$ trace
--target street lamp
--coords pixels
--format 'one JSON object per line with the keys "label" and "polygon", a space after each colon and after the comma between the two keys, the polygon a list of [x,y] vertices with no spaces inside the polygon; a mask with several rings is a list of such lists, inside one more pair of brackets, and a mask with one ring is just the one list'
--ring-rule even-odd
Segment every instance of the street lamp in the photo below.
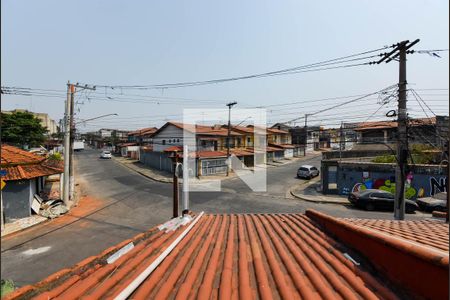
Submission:
{"label": "street lamp", "polygon": [[107,114],[92,118],[83,120],[79,120],[81,121],[75,123],[75,124],[82,123],[87,123],[85,122],[90,121],[105,117],[110,116],[118,116],[118,114],[117,113],[113,113],[111,114]]}

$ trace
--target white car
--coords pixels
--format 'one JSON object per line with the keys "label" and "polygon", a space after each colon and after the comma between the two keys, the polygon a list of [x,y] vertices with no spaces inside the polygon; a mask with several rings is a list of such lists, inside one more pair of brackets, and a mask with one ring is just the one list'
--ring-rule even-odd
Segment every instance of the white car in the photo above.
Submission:
{"label": "white car", "polygon": [[314,177],[319,175],[319,171],[316,167],[309,165],[303,165],[298,169],[297,173],[297,177],[301,178],[305,178],[310,179]]}
{"label": "white car", "polygon": [[102,151],[101,156],[100,154],[100,158],[105,159],[111,159],[112,157],[112,155],[110,151]]}

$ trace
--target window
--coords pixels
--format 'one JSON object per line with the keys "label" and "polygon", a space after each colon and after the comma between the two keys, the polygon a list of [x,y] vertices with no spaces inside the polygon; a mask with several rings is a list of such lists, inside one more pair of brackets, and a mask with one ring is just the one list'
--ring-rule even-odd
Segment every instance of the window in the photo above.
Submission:
{"label": "window", "polygon": [[317,167],[312,167],[311,170],[315,170],[314,171],[319,169],[315,168]]}
{"label": "window", "polygon": [[251,138],[249,136],[247,139],[247,143],[251,143]]}
{"label": "window", "polygon": [[162,145],[166,145],[166,140],[162,140]]}
{"label": "window", "polygon": [[177,143],[181,142],[180,141],[180,139],[177,139]]}

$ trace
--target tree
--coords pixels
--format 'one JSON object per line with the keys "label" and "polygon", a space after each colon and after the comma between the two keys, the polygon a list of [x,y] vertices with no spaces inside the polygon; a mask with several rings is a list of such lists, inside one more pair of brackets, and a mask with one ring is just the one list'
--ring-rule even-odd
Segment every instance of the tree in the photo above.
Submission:
{"label": "tree", "polygon": [[16,112],[12,113],[1,113],[1,118],[0,122],[1,128],[1,138],[2,142],[12,144],[20,147],[29,146],[31,147],[38,146],[46,139],[45,135],[48,130],[42,126],[39,119],[29,112]]}

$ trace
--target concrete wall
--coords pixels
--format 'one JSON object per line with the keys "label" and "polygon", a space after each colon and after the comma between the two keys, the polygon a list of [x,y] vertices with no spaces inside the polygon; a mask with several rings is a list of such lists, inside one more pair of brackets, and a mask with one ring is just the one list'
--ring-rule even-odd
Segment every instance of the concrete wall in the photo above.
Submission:
{"label": "concrete wall", "polygon": [[[322,184],[324,193],[346,195],[352,192],[368,188],[372,188],[385,190],[395,194],[395,164],[360,163],[354,162],[322,161]],[[434,165],[415,165],[410,167],[410,171],[407,176],[405,195],[407,199],[415,199],[419,197],[428,197],[440,192],[446,192],[447,169]]]}
{"label": "concrete wall", "polygon": [[31,199],[30,180],[25,180],[21,181],[7,181],[2,193],[4,209],[5,218],[5,222],[10,222],[16,219],[27,217],[31,216],[31,208],[30,203]]}

